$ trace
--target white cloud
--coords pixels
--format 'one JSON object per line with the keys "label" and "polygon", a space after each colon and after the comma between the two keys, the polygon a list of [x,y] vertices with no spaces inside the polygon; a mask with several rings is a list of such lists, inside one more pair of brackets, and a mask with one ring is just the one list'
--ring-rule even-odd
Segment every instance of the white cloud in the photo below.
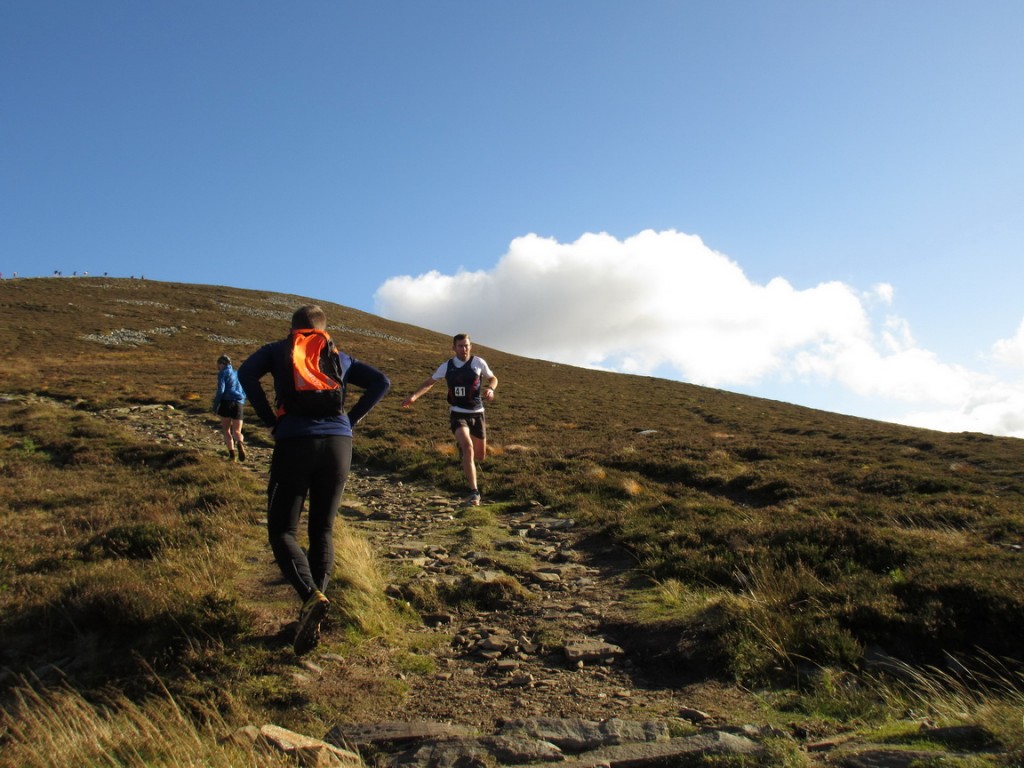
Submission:
{"label": "white cloud", "polygon": [[1015,334],[1012,338],[997,341],[993,346],[993,355],[996,360],[1007,365],[1018,367],[1024,367],[1024,321],[1023,319]]}
{"label": "white cloud", "polygon": [[[750,281],[736,262],[706,246],[699,237],[676,232],[645,231],[621,241],[607,234],[587,234],[569,244],[531,234],[515,239],[492,270],[442,275],[437,272],[388,279],[374,295],[378,314],[449,334],[468,330],[479,343],[514,353],[576,365],[635,373],[665,375],[699,384],[724,388],[779,382],[836,384],[865,400],[863,415],[870,416],[872,399],[911,404],[919,410],[898,421],[941,429],[988,431],[1024,437],[1024,424],[1018,424],[1024,389],[1004,386],[982,374],[939,361],[934,354],[917,346],[907,321],[894,314],[873,321],[871,307],[892,306],[895,290],[883,282],[862,296],[840,281],[798,290],[780,276],[762,285]],[[995,354],[1024,361],[1024,323],[1014,339],[997,343]]]}
{"label": "white cloud", "polygon": [[960,408],[912,412],[897,420],[901,423],[952,432],[967,431],[1024,438],[1024,388],[991,383],[972,394]]}
{"label": "white cloud", "polygon": [[873,287],[869,297],[879,300],[888,305],[892,304],[895,293],[895,289],[891,284],[885,283],[880,283]]}

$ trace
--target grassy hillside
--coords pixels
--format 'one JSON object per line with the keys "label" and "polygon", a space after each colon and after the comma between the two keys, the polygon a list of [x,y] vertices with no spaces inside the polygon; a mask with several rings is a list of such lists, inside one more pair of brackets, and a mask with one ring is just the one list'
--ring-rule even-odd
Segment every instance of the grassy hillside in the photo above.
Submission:
{"label": "grassy hillside", "polygon": [[[915,669],[938,668],[1004,684],[1017,679],[1024,656],[1024,441],[977,434],[948,434],[875,422],[660,379],[598,372],[505,354],[479,339],[476,346],[502,381],[488,420],[493,454],[482,474],[486,496],[512,508],[539,504],[573,518],[632,551],[638,569],[635,611],[622,620],[635,634],[639,654],[684,681],[700,677],[794,690],[821,670],[861,674],[882,657]],[[220,353],[240,362],[261,343],[284,336],[292,309],[305,298],[229,288],[101,278],[46,278],[0,282],[0,349],[4,362],[0,408],[0,508],[6,535],[0,542],[0,638],[6,691],[56,666],[75,689],[152,692],[154,675],[178,694],[207,700],[199,679],[230,681],[214,706],[222,712],[275,700],[273,692],[245,690],[259,655],[249,642],[259,622],[239,592],[238,568],[258,567],[225,554],[245,539],[258,551],[262,484],[195,450],[147,442],[92,415],[127,406],[173,406],[176,412],[207,419]],[[323,302],[331,331],[343,350],[386,371],[393,391],[360,427],[355,446],[357,461],[456,494],[462,483],[444,420],[443,393],[434,392],[407,412],[398,405],[449,353],[451,338]],[[246,431],[255,446],[270,445],[254,424]]]}

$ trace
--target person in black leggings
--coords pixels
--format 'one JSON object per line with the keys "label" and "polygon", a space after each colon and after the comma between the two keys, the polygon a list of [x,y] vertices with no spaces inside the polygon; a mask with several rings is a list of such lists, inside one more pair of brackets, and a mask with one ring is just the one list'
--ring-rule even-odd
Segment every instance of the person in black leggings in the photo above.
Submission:
{"label": "person in black leggings", "polygon": [[[333,525],[351,467],[353,427],[389,392],[390,382],[382,372],[336,349],[326,332],[326,314],[315,304],[298,308],[293,315],[289,337],[265,345],[250,356],[238,369],[239,380],[257,417],[271,429],[275,441],[268,485],[268,533],[271,549],[282,573],[303,601],[294,643],[296,654],[306,653],[318,644],[320,626],[330,603],[325,594],[334,568]],[[356,403],[346,413],[343,393],[338,399],[337,413],[308,415],[294,400],[292,349],[293,337],[305,334],[326,337],[327,355],[333,355],[334,372],[340,374],[341,394],[351,384],[364,390]],[[297,541],[299,521],[308,496],[308,556]],[[277,408],[272,407],[259,381],[269,373],[273,377]]]}

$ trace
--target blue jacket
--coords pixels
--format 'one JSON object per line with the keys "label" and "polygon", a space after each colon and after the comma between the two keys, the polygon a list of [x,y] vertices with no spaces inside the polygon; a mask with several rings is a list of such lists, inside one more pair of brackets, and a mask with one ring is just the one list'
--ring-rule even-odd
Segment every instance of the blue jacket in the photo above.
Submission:
{"label": "blue jacket", "polygon": [[243,362],[238,371],[238,377],[255,413],[265,425],[272,428],[276,440],[303,437],[342,435],[351,437],[353,428],[390,390],[390,381],[383,373],[368,364],[362,363],[342,352],[337,352],[343,373],[343,384],[357,386],[364,390],[360,398],[348,412],[329,418],[313,418],[284,414],[279,419],[276,410],[268,400],[260,381],[268,373],[272,375],[276,395],[290,387],[292,364],[290,359],[291,343],[289,337],[263,346]]}
{"label": "blue jacket", "polygon": [[239,382],[239,378],[232,366],[229,364],[219,371],[217,388],[213,402],[213,410],[215,411],[219,408],[221,401],[227,401],[231,402],[236,401],[245,403],[246,399],[245,393]]}

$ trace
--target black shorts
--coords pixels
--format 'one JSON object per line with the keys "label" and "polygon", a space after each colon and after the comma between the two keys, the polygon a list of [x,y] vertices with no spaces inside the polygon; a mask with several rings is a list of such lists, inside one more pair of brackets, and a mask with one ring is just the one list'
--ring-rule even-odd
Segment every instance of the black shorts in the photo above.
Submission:
{"label": "black shorts", "polygon": [[243,420],[243,403],[240,401],[230,401],[222,400],[219,405],[217,411],[217,415],[226,418],[234,420]]}
{"label": "black shorts", "polygon": [[472,413],[465,413],[452,411],[450,414],[450,427],[453,432],[462,427],[468,427],[470,435],[481,440],[486,440],[486,428],[484,412]]}

